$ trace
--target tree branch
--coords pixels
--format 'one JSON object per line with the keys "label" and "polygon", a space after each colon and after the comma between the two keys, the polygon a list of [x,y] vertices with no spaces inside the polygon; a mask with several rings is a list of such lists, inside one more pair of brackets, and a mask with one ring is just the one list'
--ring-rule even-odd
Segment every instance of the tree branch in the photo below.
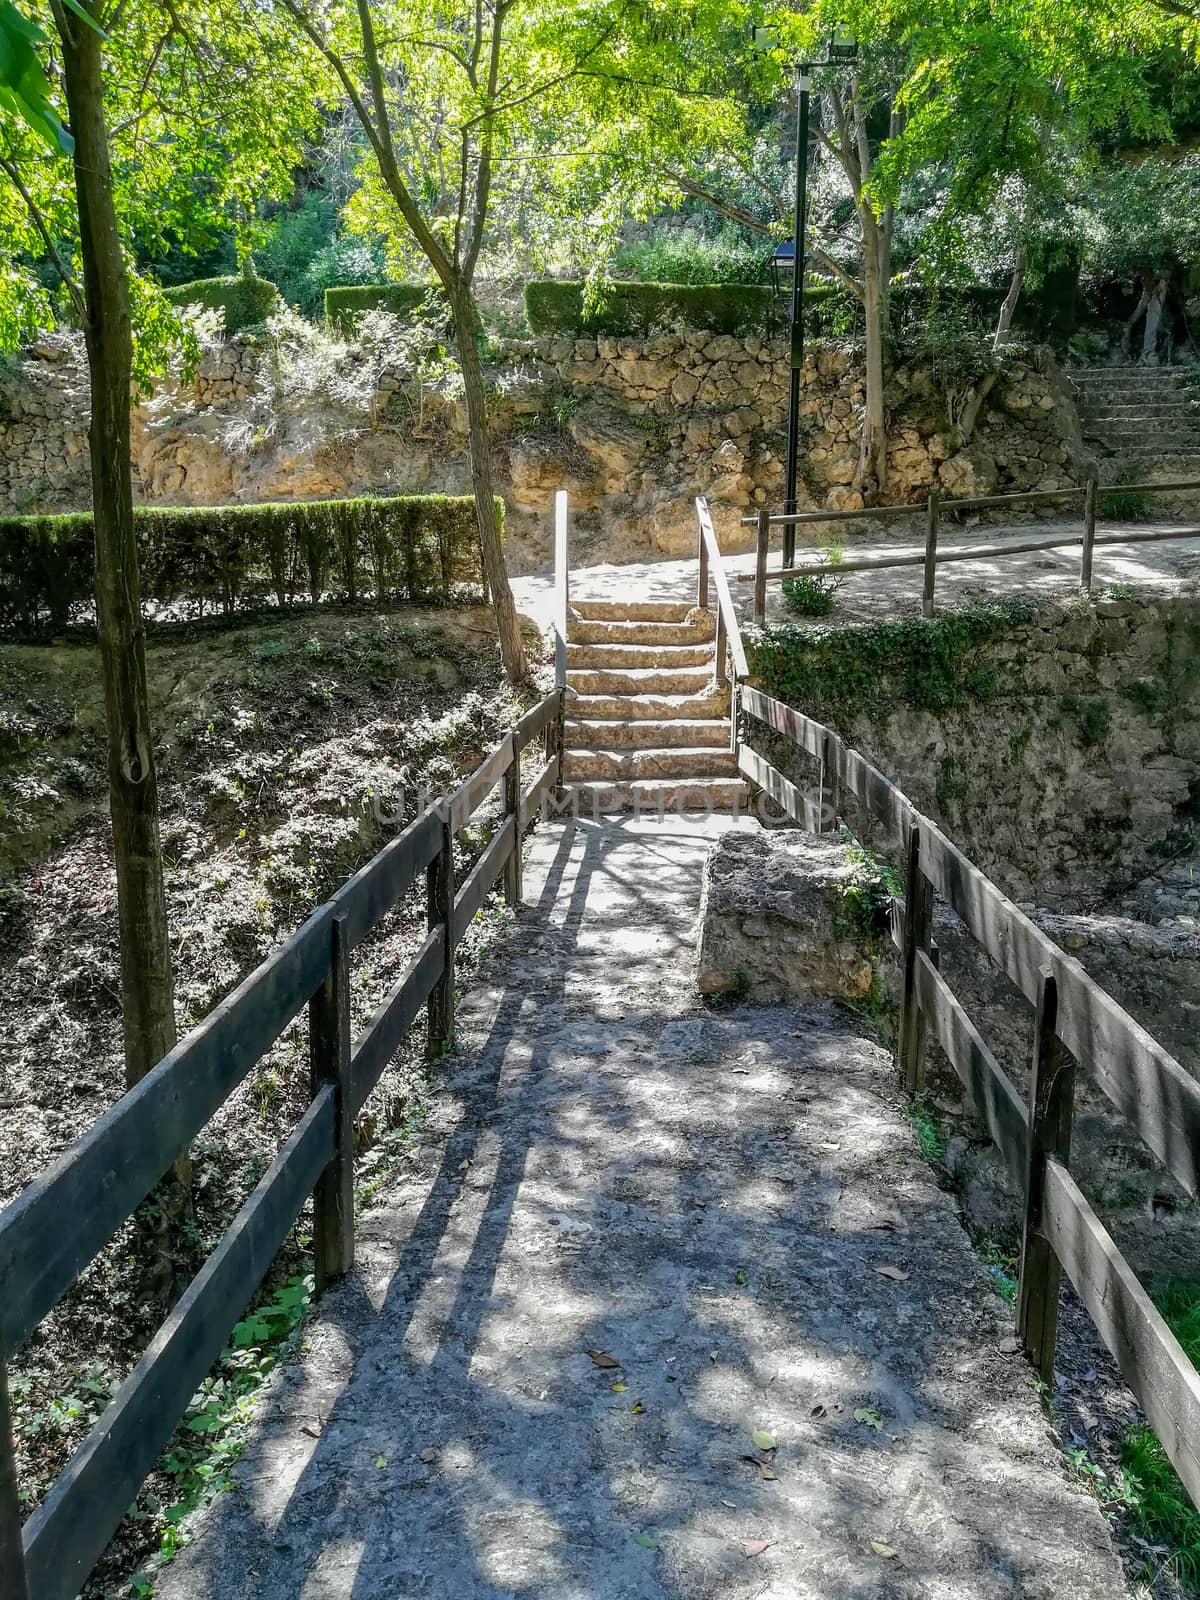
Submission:
{"label": "tree branch", "polygon": [[0,156],[0,168],[13,184],[24,203],[50,257],[68,293],[81,324],[86,323],[86,307],[82,289],[67,268],[51,235],[48,225],[20,175],[17,165],[7,156]]}
{"label": "tree branch", "polygon": [[861,301],[864,297],[863,286],[820,246],[809,240],[808,254],[824,271],[828,275],[835,278]]}

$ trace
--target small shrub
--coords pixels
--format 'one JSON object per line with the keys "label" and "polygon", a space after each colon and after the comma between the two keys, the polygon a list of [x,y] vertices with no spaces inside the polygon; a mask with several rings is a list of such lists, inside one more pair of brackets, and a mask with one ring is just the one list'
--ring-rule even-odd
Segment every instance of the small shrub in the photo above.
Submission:
{"label": "small shrub", "polygon": [[656,233],[648,239],[624,246],[617,254],[614,265],[617,270],[638,280],[674,284],[710,285],[722,283],[764,284],[769,270],[770,246],[761,241],[750,243],[741,229],[730,225],[711,235],[689,226]]}
{"label": "small shrub", "polygon": [[267,280],[252,276],[232,275],[194,281],[164,290],[164,295],[169,302],[179,307],[198,305],[207,310],[219,310],[222,314],[225,334],[230,337],[245,328],[263,323],[279,307],[280,297],[276,286]]}
{"label": "small shrub", "polygon": [[[832,614],[836,605],[836,595],[846,580],[829,572],[818,572],[784,580],[781,586],[785,606],[793,614],[806,617],[822,617]],[[829,546],[822,553],[822,565],[831,568],[839,566],[845,557],[841,547]]]}

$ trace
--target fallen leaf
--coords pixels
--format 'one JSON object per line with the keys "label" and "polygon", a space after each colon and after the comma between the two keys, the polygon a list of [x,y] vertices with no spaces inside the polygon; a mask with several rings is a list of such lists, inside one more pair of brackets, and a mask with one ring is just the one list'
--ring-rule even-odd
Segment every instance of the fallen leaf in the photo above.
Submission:
{"label": "fallen leaf", "polygon": [[741,1546],[744,1554],[748,1559],[763,1554],[769,1547],[769,1541],[757,1540],[743,1540]]}
{"label": "fallen leaf", "polygon": [[314,1439],[319,1439],[320,1435],[320,1430],[310,1425],[304,1424],[301,1429],[303,1433]]}
{"label": "fallen leaf", "polygon": [[1021,1340],[1015,1336],[1008,1336],[1000,1341],[998,1348],[1001,1354],[1014,1354],[1019,1353],[1022,1348]]}
{"label": "fallen leaf", "polygon": [[604,1369],[611,1369],[620,1368],[621,1362],[609,1352],[596,1349],[587,1349],[586,1353],[597,1367]]}
{"label": "fallen leaf", "polygon": [[769,1462],[753,1455],[745,1454],[741,1459],[759,1469],[763,1480],[775,1481],[777,1476]]}
{"label": "fallen leaf", "polygon": [[877,1432],[881,1432],[883,1423],[881,1415],[872,1407],[859,1407],[853,1413],[854,1421]]}
{"label": "fallen leaf", "polygon": [[877,1274],[896,1282],[903,1282],[908,1280],[910,1275],[907,1271],[892,1265],[885,1265],[874,1269]]}
{"label": "fallen leaf", "polygon": [[631,1414],[638,1415],[644,1414],[646,1409],[642,1401],[637,1400],[631,1408]]}
{"label": "fallen leaf", "polygon": [[712,1349],[709,1353],[710,1362],[717,1363],[719,1359],[718,1351]]}
{"label": "fallen leaf", "polygon": [[376,1458],[375,1463],[376,1468],[381,1470],[386,1468],[388,1464],[386,1457],[380,1453]]}
{"label": "fallen leaf", "polygon": [[818,1419],[823,1418],[827,1415],[827,1406],[823,1403],[818,1403],[812,1407],[810,1415],[814,1418]]}
{"label": "fallen leaf", "polygon": [[628,1385],[620,1380],[612,1384],[611,1387],[612,1392],[619,1393],[626,1392]]}
{"label": "fallen leaf", "polygon": [[888,1544],[884,1542],[875,1540],[870,1540],[871,1548],[874,1553],[884,1559],[894,1559],[898,1557],[898,1552]]}
{"label": "fallen leaf", "polygon": [[420,1460],[427,1464],[435,1463],[439,1458],[439,1454],[438,1450],[432,1447],[426,1447],[420,1451]]}
{"label": "fallen leaf", "polygon": [[777,1441],[774,1435],[765,1430],[755,1429],[751,1432],[753,1442],[758,1449],[766,1451],[774,1450],[777,1446]]}
{"label": "fallen leaf", "polygon": [[746,1272],[739,1270],[736,1274],[735,1280],[738,1285],[744,1285],[748,1282]]}
{"label": "fallen leaf", "polygon": [[642,1533],[635,1536],[635,1543],[644,1548],[650,1550],[658,1549],[657,1539],[652,1535],[647,1533]]}

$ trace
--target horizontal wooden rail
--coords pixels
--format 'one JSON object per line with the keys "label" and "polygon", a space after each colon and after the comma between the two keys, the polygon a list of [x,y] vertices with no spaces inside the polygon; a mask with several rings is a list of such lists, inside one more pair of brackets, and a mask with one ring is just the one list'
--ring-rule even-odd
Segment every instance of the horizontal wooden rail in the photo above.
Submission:
{"label": "horizontal wooden rail", "polygon": [[1066,1168],[1052,1159],[1046,1170],[1044,1226],[1050,1244],[1125,1377],[1194,1503],[1200,1506],[1200,1375]]}
{"label": "horizontal wooden rail", "polygon": [[967,1089],[972,1104],[1004,1158],[1010,1174],[1017,1184],[1023,1184],[1028,1156],[1028,1114],[1020,1094],[989,1049],[948,984],[923,949],[916,956],[916,996],[936,1040]]}
{"label": "horizontal wooden rail", "polygon": [[24,1540],[30,1594],[40,1600],[73,1600],[130,1506],[200,1384],[225,1346],[229,1333],[257,1289],[320,1174],[333,1156],[333,1089],[328,1085],[311,1103],[280,1153],[113,1399],[26,1526]]}
{"label": "horizontal wooden rail", "polygon": [[802,827],[815,831],[820,829],[820,809],[802,791],[755,751],[743,744],[738,751],[738,770],[758,786]]}
{"label": "horizontal wooden rail", "polygon": [[[1,1585],[42,1600],[65,1600],[78,1592],[257,1288],[310,1194],[314,1194],[314,1251],[318,1281],[348,1269],[353,1255],[351,1161],[353,1122],[423,1005],[432,1001],[453,975],[453,949],[511,858],[520,851],[521,833],[560,771],[562,695],[557,689],[525,715],[448,800],[428,807],[356,874],[0,1215],[0,1394],[5,1393],[2,1359],[18,1349],[293,1019],[308,1005],[313,1095],[296,1129],[102,1416],[14,1543],[9,1532],[19,1524],[6,1408],[0,1405]],[[507,814],[455,899],[429,894],[430,929],[412,961],[351,1050],[346,952],[361,941],[425,874],[453,889],[453,835],[501,780],[505,783]],[[548,757],[527,795],[519,794],[521,751],[543,735]],[[519,874],[508,873],[505,892],[519,899]]]}
{"label": "horizontal wooden rail", "polygon": [[11,1355],[68,1290],[83,1269],[136,1209],[247,1073],[322,984],[329,967],[332,907],[324,906],[209,1014],[210,1015],[0,1214],[0,1345]]}
{"label": "horizontal wooden rail", "polygon": [[[1080,532],[1058,535],[1040,535],[1031,539],[1016,539],[972,546],[939,547],[934,554],[934,565],[987,559],[1083,544],[1086,536]],[[838,562],[815,561],[786,568],[768,569],[764,577],[772,581],[816,574],[838,577],[873,571],[926,566],[926,553],[886,556]],[[1171,528],[1165,529],[1141,529],[1124,532],[1097,533],[1091,542],[1093,547],[1200,537],[1200,528]],[[755,573],[737,574],[739,584],[755,583],[759,575]]]}

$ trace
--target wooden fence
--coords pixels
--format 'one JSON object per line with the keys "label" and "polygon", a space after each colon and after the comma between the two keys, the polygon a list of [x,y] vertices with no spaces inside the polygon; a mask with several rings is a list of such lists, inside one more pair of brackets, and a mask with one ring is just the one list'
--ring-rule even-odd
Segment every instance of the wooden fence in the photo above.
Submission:
{"label": "wooden fence", "polygon": [[[454,1035],[454,950],[502,872],[509,905],[521,899],[521,837],[547,793],[561,788],[563,694],[558,689],[527,713],[449,799],[426,808],[0,1215],[0,1593],[4,1600],[68,1600],[77,1595],[263,1278],[311,1192],[314,1197],[314,1257],[318,1289],[350,1268],[353,1260],[353,1122],[424,1004],[427,1008],[431,1049],[438,1052]],[[273,1163],[44,1500],[22,1529],[4,1365],[136,1209],[259,1059],[304,1008],[308,1007],[312,1099]],[[351,1041],[349,955],[423,875],[427,884],[428,931],[420,949],[357,1040]],[[455,883],[452,840],[495,787],[503,784],[504,820],[460,886]],[[529,787],[521,788],[521,752],[541,737],[546,758]]]}
{"label": "wooden fence", "polygon": [[[922,608],[924,617],[933,617],[937,566],[949,563],[997,558],[1078,544],[1081,548],[1079,586],[1083,592],[1091,594],[1094,551],[1097,546],[1159,541],[1200,536],[1198,526],[1099,532],[1096,525],[1100,486],[1093,476],[1082,487],[944,500],[935,486],[924,503],[777,514],[763,506],[755,516],[742,518],[743,525],[757,526],[756,571],[738,576],[741,583],[754,583],[754,621],[760,624],[765,620],[767,582],[814,576],[838,577],[878,570],[920,566],[924,569]],[[786,546],[780,568],[767,566],[771,527],[784,526],[786,539],[793,538],[795,526],[834,522],[857,522],[905,515],[923,516],[926,524],[925,548],[921,554],[869,557],[833,563],[826,561],[795,565],[792,553]],[[989,544],[938,547],[943,514],[1040,502],[1073,501],[1082,502],[1083,524],[1080,532],[1012,538]],[[1151,485],[1103,487],[1105,495],[1144,495],[1200,489],[1200,479]]]}
{"label": "wooden fence", "polygon": [[[1028,918],[879,771],[831,730],[746,684],[739,695],[743,717],[766,725],[821,764],[820,802],[813,802],[747,743],[738,752],[742,772],[765,788],[801,826],[819,827],[851,796],[907,854],[907,877],[904,903],[894,902],[893,935],[901,953],[903,977],[897,1055],[907,1090],[918,1094],[924,1085],[926,1035],[932,1036],[953,1066],[1026,1199],[1016,1329],[1045,1382],[1053,1382],[1061,1269],[1065,1270],[1197,1507],[1200,1503],[1200,1377],[1070,1173],[1070,1136],[1075,1063],[1081,1064],[1161,1162],[1193,1196],[1200,1190],[1200,1085],[1071,958]],[[1011,983],[1036,1007],[1037,1022],[1028,1105],[997,1061],[939,969],[931,928],[934,893],[940,894]]]}

